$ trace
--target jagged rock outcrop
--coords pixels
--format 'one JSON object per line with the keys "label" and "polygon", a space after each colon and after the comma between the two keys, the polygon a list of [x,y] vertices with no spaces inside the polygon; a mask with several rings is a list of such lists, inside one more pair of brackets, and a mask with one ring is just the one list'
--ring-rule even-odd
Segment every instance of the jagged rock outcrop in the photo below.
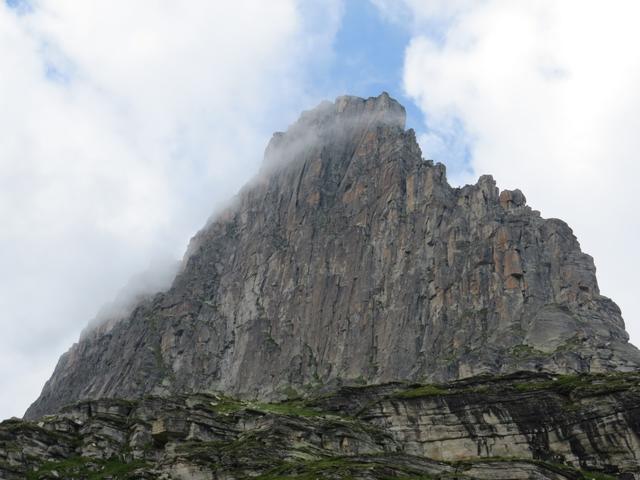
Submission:
{"label": "jagged rock outcrop", "polygon": [[86,335],[63,356],[39,399],[28,410],[25,418],[34,419],[80,399],[125,398],[193,392],[218,391],[244,398],[276,399],[348,383],[380,383],[398,381],[446,381],[482,374],[502,374],[524,370],[557,373],[631,371],[640,366],[640,353],[629,342],[618,307],[599,293],[593,260],[581,250],[570,228],[560,220],[544,218],[527,206],[520,190],[500,192],[491,176],[482,176],[476,184],[454,189],[447,183],[444,166],[423,159],[413,131],[405,129],[405,109],[385,94],[375,98],[341,97],[305,113],[286,133],[275,134],[266,151],[262,173],[236,197],[232,205],[196,235],[190,244],[182,270],[169,290],[139,304],[127,318]]}
{"label": "jagged rock outcrop", "polygon": [[7,479],[108,479],[300,479],[523,479],[558,480],[640,478],[640,373],[570,376],[523,373],[500,378],[490,377],[475,378],[444,385],[413,385],[400,383],[362,387],[345,387],[317,398],[297,399],[275,404],[241,401],[217,395],[195,394],[166,397],[148,397],[135,401],[109,399],[81,402],[36,422],[11,420],[0,423],[0,478]]}

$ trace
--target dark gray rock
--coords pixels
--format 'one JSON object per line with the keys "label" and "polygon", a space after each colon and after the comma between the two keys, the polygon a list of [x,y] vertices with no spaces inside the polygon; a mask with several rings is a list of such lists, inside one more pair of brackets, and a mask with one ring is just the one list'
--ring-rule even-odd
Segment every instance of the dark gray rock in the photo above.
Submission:
{"label": "dark gray rock", "polygon": [[81,402],[34,422],[11,420],[0,423],[0,479],[100,478],[139,479],[340,479],[529,479],[568,480],[640,478],[640,374],[570,376],[523,373],[502,378],[480,377],[443,385],[421,385],[395,384],[361,387],[343,387],[333,393],[305,400],[295,399],[275,404],[241,401],[217,395],[197,394],[145,398],[136,402],[108,399]]}
{"label": "dark gray rock", "polygon": [[572,230],[561,220],[542,218],[528,207],[520,190],[500,192],[491,176],[482,176],[476,184],[453,189],[447,182],[443,165],[423,160],[413,131],[404,129],[405,110],[385,93],[376,98],[341,97],[306,113],[285,133],[275,134],[266,151],[262,174],[240,192],[232,204],[192,239],[182,269],[170,289],[138,305],[128,317],[88,333],[61,358],[55,372],[25,416],[32,420],[77,400],[208,391],[220,391],[246,398],[278,399],[295,390],[301,394],[344,384],[404,381],[447,381],[485,373],[502,374],[523,370],[558,373],[632,371],[640,366],[640,352],[629,343],[618,307],[599,293],[592,257],[582,253]]}

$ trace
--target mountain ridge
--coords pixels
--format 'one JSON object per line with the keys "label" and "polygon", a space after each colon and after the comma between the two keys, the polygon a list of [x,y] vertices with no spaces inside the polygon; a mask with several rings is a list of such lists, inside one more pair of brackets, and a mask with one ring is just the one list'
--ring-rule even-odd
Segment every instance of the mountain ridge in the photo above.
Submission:
{"label": "mountain ridge", "polygon": [[367,99],[345,96],[304,113],[287,132],[275,134],[266,149],[261,174],[239,193],[233,204],[207,224],[190,242],[182,269],[170,289],[139,304],[129,316],[90,333],[63,355],[41,395],[24,415],[32,420],[77,400],[210,391],[220,391],[246,398],[279,399],[292,391],[301,394],[351,383],[381,383],[393,381],[446,381],[483,374],[504,374],[522,370],[561,373],[632,371],[640,367],[640,352],[629,343],[619,308],[599,292],[592,258],[582,252],[572,230],[559,219],[543,219],[528,206],[521,191],[499,191],[491,175],[481,176],[476,184],[453,189],[446,181],[445,166],[423,159],[413,131],[405,129],[405,108],[385,94]]}

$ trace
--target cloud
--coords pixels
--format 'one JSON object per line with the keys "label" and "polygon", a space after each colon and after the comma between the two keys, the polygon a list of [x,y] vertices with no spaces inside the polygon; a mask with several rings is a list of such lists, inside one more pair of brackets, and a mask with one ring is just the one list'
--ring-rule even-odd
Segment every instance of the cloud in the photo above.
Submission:
{"label": "cloud", "polygon": [[542,0],[538,2],[489,0],[480,2],[387,1],[373,0],[392,21],[404,20],[414,35],[405,52],[404,81],[406,93],[415,100],[427,117],[423,142],[425,155],[452,163],[449,173],[455,183],[471,182],[481,173],[492,173],[502,188],[522,188],[532,206],[548,217],[561,217],[573,227],[584,250],[595,257],[601,290],[620,304],[633,341],[640,342],[640,309],[637,305],[635,273],[640,270],[640,260],[635,241],[640,231],[635,199],[640,173],[640,89],[640,53],[636,47],[640,42],[636,19],[640,14],[640,5],[629,1],[591,2]]}
{"label": "cloud", "polygon": [[341,4],[336,0],[319,9],[315,3],[302,0],[212,2],[199,0],[189,2],[40,0],[29,4],[23,1],[0,3],[0,156],[0,240],[2,335],[0,342],[0,418],[20,414],[36,396],[60,354],[68,348],[103,303],[110,301],[133,274],[180,258],[189,238],[204,222],[215,206],[233,194],[259,167],[264,146],[275,126],[284,127],[301,108],[318,100],[309,86],[311,74],[330,58],[332,38],[339,25]]}

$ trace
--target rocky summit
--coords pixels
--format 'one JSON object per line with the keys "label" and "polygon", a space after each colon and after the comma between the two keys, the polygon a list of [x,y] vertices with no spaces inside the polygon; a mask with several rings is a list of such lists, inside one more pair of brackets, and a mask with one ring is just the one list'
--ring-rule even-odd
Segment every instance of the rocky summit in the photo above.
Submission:
{"label": "rocky summit", "polygon": [[[423,159],[413,131],[405,129],[405,109],[385,93],[370,99],[345,96],[306,112],[285,133],[276,133],[268,144],[260,173],[191,240],[180,271],[169,289],[140,301],[128,315],[93,327],[60,359],[55,372],[25,416],[28,421],[5,422],[0,429],[0,460],[36,475],[63,467],[10,457],[7,445],[26,451],[20,442],[37,442],[32,457],[69,461],[78,473],[88,461],[95,475],[109,467],[110,458],[143,449],[128,460],[167,467],[166,478],[201,478],[187,469],[194,467],[204,479],[267,475],[271,478],[319,478],[318,469],[338,472],[332,478],[581,478],[580,468],[640,477],[640,423],[638,415],[640,351],[630,344],[618,306],[599,292],[593,259],[582,251],[571,229],[561,220],[541,218],[519,190],[499,190],[491,176],[482,176],[474,186],[450,187],[442,164]],[[568,379],[590,386],[588,395],[576,399],[556,388]],[[503,383],[519,375],[532,375],[533,388]],[[239,407],[221,418],[217,406],[223,397]],[[155,427],[167,409],[177,414],[168,427]],[[53,456],[46,450],[64,436],[66,442]],[[279,471],[249,465],[262,458]],[[292,407],[292,416],[277,409]]]}

